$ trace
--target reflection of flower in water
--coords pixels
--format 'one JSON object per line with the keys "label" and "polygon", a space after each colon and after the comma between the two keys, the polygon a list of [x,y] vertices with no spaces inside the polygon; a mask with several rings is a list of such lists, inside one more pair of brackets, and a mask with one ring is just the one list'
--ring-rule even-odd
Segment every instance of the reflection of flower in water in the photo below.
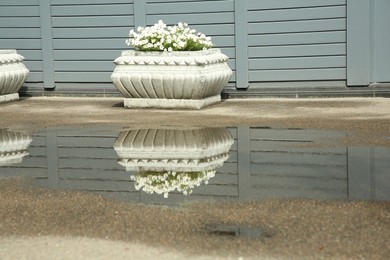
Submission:
{"label": "reflection of flower in water", "polygon": [[137,173],[135,176],[131,176],[131,179],[136,182],[135,187],[137,191],[141,189],[147,193],[151,194],[155,193],[160,194],[164,194],[164,197],[167,198],[169,192],[176,190],[183,193],[184,195],[188,195],[192,193],[194,187],[199,186],[203,183],[208,184],[209,179],[215,176],[215,170],[208,170],[210,171],[196,172],[182,172],[168,171],[160,172],[146,171]]}
{"label": "reflection of flower in water", "polygon": [[135,189],[149,193],[164,194],[164,197],[168,197],[168,193],[174,191],[182,193],[185,195],[191,194],[194,188],[204,183],[207,184],[209,179],[215,176],[217,169],[221,167],[228,158],[230,148],[235,141],[227,129],[223,128],[187,128],[183,129],[169,128],[165,129],[135,129],[123,130],[118,136],[114,145],[115,150],[119,156],[118,163],[126,168],[126,171],[136,172],[137,174],[131,178],[135,183]]}

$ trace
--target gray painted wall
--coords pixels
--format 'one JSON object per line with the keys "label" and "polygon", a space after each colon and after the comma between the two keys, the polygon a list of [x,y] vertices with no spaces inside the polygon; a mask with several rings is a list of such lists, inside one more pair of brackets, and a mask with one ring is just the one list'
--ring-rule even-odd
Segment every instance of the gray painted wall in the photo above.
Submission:
{"label": "gray painted wall", "polygon": [[386,0],[347,0],[347,58],[347,83],[349,86],[360,85],[366,85],[377,82],[390,82],[390,26],[390,16],[388,15],[390,10],[390,1]]}
{"label": "gray painted wall", "polygon": [[95,0],[1,0],[0,5],[0,49],[13,48],[26,57],[26,64],[31,72],[23,88],[27,92],[42,92],[44,88],[64,93],[117,93],[110,79],[114,66],[112,62],[124,50],[129,47],[124,44],[129,30],[140,25],[151,25],[161,18],[170,25],[182,21],[212,37],[214,44],[230,57],[229,65],[234,72],[229,84],[241,88],[277,82],[285,83],[292,82],[319,82],[318,86],[331,82],[340,85],[368,85],[373,82],[390,82],[390,53],[387,49],[390,44],[389,18],[390,0],[231,0]]}

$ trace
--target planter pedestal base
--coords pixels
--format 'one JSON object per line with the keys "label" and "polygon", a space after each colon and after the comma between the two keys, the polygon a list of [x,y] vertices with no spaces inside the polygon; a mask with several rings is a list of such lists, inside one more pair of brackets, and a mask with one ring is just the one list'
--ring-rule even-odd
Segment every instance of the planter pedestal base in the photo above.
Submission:
{"label": "planter pedestal base", "polygon": [[181,109],[179,108],[186,109],[200,109],[204,107],[219,103],[221,102],[221,95],[215,95],[207,98],[195,100],[196,99],[158,99],[136,98],[124,98],[124,107],[127,108],[170,108]]}
{"label": "planter pedestal base", "polygon": [[5,102],[16,100],[20,99],[19,98],[19,94],[17,93],[14,93],[10,94],[0,95],[0,103]]}

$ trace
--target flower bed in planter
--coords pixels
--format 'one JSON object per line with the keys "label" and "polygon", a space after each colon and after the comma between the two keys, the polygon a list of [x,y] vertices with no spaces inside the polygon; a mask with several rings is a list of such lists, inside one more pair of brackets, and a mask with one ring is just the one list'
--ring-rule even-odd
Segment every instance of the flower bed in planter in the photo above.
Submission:
{"label": "flower bed in planter", "polygon": [[0,102],[14,100],[19,98],[18,92],[28,75],[29,71],[23,63],[24,57],[18,54],[17,54],[16,50],[0,50]]}
{"label": "flower bed in planter", "polygon": [[228,58],[218,49],[213,49],[210,39],[201,33],[195,34],[195,30],[189,29],[186,24],[181,23],[172,27],[168,27],[160,20],[155,26],[138,29],[140,33],[136,33],[132,30],[129,35],[134,39],[128,40],[128,44],[135,48],[131,51],[123,51],[121,56],[114,61],[116,67],[111,77],[114,84],[125,98],[124,103],[125,108],[185,108],[198,109],[221,101],[221,93],[233,73],[227,64]]}

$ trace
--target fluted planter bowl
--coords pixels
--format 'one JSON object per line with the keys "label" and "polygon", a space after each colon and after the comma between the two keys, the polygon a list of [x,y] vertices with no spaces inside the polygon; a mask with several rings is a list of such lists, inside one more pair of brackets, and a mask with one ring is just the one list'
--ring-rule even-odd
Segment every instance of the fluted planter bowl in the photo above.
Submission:
{"label": "fluted planter bowl", "polygon": [[199,109],[203,107],[221,102],[221,93],[233,73],[227,64],[228,57],[221,53],[220,49],[208,49],[210,50],[194,51],[154,52],[134,51],[123,51],[121,56],[117,58],[114,62],[116,66],[111,78],[115,86],[125,97],[124,104],[125,108],[142,108],[146,107],[155,108],[182,108]]}
{"label": "fluted planter bowl", "polygon": [[24,57],[18,54],[16,50],[0,50],[0,102],[15,100],[19,98],[18,92],[27,77],[29,71],[23,63]]}

